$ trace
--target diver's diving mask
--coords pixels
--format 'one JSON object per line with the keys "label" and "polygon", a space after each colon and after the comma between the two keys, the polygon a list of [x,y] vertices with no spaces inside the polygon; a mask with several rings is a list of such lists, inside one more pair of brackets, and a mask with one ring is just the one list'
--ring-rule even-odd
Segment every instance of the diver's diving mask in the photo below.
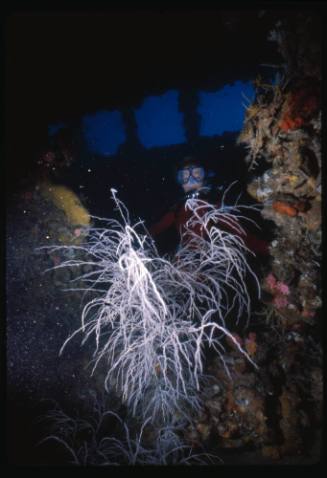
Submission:
{"label": "diver's diving mask", "polygon": [[188,183],[198,183],[202,182],[205,177],[205,171],[203,167],[199,166],[189,166],[178,170],[177,175],[177,182],[182,185]]}

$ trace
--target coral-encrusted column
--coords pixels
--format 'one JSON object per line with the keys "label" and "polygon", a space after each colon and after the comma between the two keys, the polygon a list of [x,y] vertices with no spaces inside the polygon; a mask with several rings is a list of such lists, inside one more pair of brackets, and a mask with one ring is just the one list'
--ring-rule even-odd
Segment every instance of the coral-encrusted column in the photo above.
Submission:
{"label": "coral-encrusted column", "polygon": [[275,376],[275,382],[279,384],[279,404],[276,408],[279,418],[279,455],[297,453],[307,445],[307,430],[321,420],[322,377],[321,370],[321,347],[318,339],[321,301],[320,277],[321,243],[321,162],[320,139],[321,124],[320,97],[320,59],[319,44],[313,40],[312,32],[316,25],[311,18],[303,18],[300,14],[296,27],[291,30],[280,22],[270,34],[270,40],[277,42],[278,48],[285,62],[281,65],[279,79],[275,84],[264,84],[260,78],[256,82],[257,95],[254,103],[248,107],[244,128],[238,140],[248,148],[247,162],[253,171],[259,163],[266,164],[267,168],[263,175],[255,177],[248,186],[248,192],[263,205],[262,216],[276,223],[275,237],[270,246],[271,259],[271,271],[265,278],[262,285],[272,298],[267,301],[266,317],[269,326],[277,332],[278,340],[267,334],[267,347],[274,351],[267,373]]}

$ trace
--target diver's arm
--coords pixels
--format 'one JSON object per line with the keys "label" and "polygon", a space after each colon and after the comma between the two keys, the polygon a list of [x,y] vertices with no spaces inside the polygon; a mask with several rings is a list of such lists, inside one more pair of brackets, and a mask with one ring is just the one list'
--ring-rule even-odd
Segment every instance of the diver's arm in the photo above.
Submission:
{"label": "diver's arm", "polygon": [[[227,232],[234,234],[239,237],[243,240],[246,247],[256,254],[265,256],[269,255],[269,243],[266,241],[257,237],[253,234],[248,231],[243,227],[243,230],[241,231],[236,223],[233,225],[231,218],[226,218],[225,222],[222,218],[218,223],[219,227]],[[215,205],[219,208],[220,206],[219,204]]]}
{"label": "diver's arm", "polygon": [[175,220],[175,215],[174,211],[169,211],[156,223],[152,225],[149,229],[150,234],[154,237],[158,235],[173,225]]}
{"label": "diver's arm", "polygon": [[241,236],[244,241],[245,245],[253,252],[256,254],[265,256],[269,255],[269,243],[266,241],[257,237],[252,234],[246,231],[246,235]]}

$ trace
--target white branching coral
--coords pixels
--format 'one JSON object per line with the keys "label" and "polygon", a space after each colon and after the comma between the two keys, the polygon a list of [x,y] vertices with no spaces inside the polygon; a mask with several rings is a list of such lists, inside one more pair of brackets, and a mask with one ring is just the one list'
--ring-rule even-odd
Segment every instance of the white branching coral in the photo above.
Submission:
{"label": "white branching coral", "polygon": [[[94,336],[95,344],[93,373],[102,359],[106,361],[107,371],[105,386],[108,391],[114,387],[131,412],[143,420],[169,424],[174,422],[174,417],[189,419],[191,411],[199,410],[201,406],[197,393],[204,370],[204,344],[213,347],[221,359],[224,367],[228,370],[224,357],[223,337],[228,336],[249,361],[254,363],[226,327],[225,318],[229,311],[235,308],[237,319],[250,310],[250,300],[245,279],[248,272],[255,277],[246,260],[246,248],[241,237],[230,232],[223,231],[218,224],[227,224],[231,230],[242,233],[239,221],[242,206],[226,207],[223,202],[221,209],[197,198],[188,200],[185,207],[193,211],[184,233],[188,237],[174,257],[160,256],[143,223],[131,224],[127,209],[112,190],[113,198],[123,221],[94,218],[105,223],[104,227],[91,229],[87,244],[75,248],[85,252],[89,260],[69,260],[55,267],[79,267],[86,264],[93,266],[91,271],[77,278],[85,283],[85,291],[94,293],[94,297],[83,307],[81,327],[68,337],[61,350],[77,333],[84,333],[83,343]],[[200,235],[194,230],[202,230]]]}

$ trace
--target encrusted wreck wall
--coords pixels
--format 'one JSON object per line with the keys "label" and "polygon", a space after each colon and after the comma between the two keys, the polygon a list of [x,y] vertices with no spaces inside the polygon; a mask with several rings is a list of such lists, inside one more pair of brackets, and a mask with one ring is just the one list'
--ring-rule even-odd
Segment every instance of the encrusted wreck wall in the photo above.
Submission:
{"label": "encrusted wreck wall", "polygon": [[321,73],[321,55],[316,23],[313,18],[299,15],[291,25],[279,21],[269,35],[269,40],[274,41],[283,61],[280,65],[271,65],[275,78],[270,84],[259,78],[255,81],[256,94],[254,102],[248,106],[244,126],[238,140],[248,151],[245,159],[253,177],[248,186],[248,193],[262,204],[262,216],[274,224],[274,236],[270,244],[270,268],[261,282],[265,295],[263,309],[252,317],[249,330],[239,339],[259,366],[259,371],[254,371],[234,349],[228,351],[232,375],[230,380],[217,362],[212,362],[208,370],[214,377],[203,392],[207,410],[194,429],[187,430],[188,439],[196,443],[207,441],[219,448],[243,448],[249,446],[258,451],[268,460],[276,460],[295,455],[310,456],[314,446],[319,449],[319,431],[322,414],[322,357],[320,337],[321,301],[320,265],[321,259],[321,106],[320,95]]}

